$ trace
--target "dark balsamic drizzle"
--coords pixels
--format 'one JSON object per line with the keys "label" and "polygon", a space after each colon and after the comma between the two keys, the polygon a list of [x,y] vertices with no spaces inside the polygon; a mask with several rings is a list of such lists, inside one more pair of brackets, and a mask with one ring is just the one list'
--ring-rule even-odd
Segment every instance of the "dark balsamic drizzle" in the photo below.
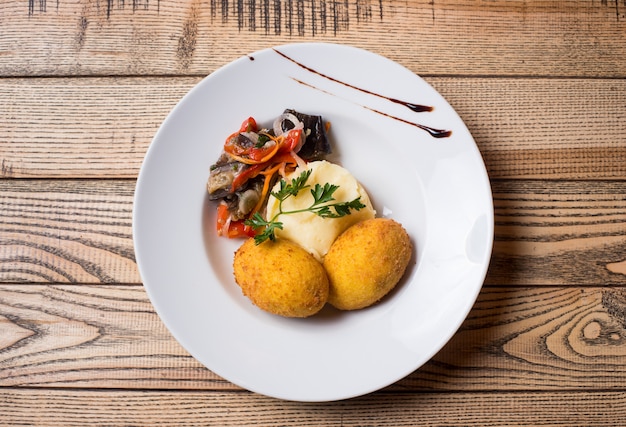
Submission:
{"label": "dark balsamic drizzle", "polygon": [[[430,127],[394,116],[372,108],[365,106],[361,106],[364,108],[373,112],[384,116],[401,122],[410,125],[414,126],[429,133],[432,137],[437,138],[446,138],[451,136],[452,131],[448,130],[438,129]],[[333,96],[337,96],[330,92],[320,88],[298,79],[292,77],[292,79],[298,83],[311,88],[327,94]]]}
{"label": "dark balsamic drizzle", "polygon": [[275,49],[272,49],[277,53],[286,59],[306,70],[310,72],[318,75],[326,79],[370,95],[376,96],[404,106],[415,112],[430,112],[434,109],[432,106],[428,106],[411,103],[382,95],[353,85],[324,74],[301,63]]}
{"label": "dark balsamic drizzle", "polygon": [[388,114],[365,106],[363,107],[371,111],[393,119],[416,127],[429,133],[432,137],[437,138],[447,138],[451,136],[452,132],[451,130],[438,129],[430,127],[417,123],[410,121],[394,116]]}
{"label": "dark balsamic drizzle", "polygon": [[[276,49],[272,49],[279,55],[302,68],[312,73],[334,82],[367,94],[382,98],[394,103],[405,106],[415,113],[434,111],[434,107],[412,103],[385,96],[353,85],[324,74],[297,61],[281,52]],[[364,106],[368,110],[416,127],[427,132],[434,138],[446,138],[451,136],[452,131],[448,130],[438,129],[430,127],[393,116],[383,112]],[[326,93],[330,93],[316,87],[296,79],[293,79],[299,83],[308,86]]]}
{"label": "dark balsamic drizzle", "polygon": [[387,98],[392,102],[397,103],[405,106],[411,110],[415,112],[430,112],[434,110],[434,107],[410,103],[391,98]]}

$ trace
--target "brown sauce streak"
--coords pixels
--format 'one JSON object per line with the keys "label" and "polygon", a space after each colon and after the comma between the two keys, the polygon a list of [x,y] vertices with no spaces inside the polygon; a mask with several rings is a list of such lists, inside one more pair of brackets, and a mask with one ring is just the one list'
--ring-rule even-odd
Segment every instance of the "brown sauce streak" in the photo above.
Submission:
{"label": "brown sauce streak", "polygon": [[[297,61],[281,52],[276,49],[272,49],[279,55],[311,73],[318,75],[326,79],[361,92],[381,98],[397,104],[402,105],[417,113],[424,112],[430,112],[435,109],[431,106],[422,105],[404,101],[389,97],[358,87],[324,74]],[[396,117],[380,111],[366,107],[364,107],[374,112],[401,122],[412,125],[427,132],[434,138],[446,138],[451,136],[452,132],[449,130],[437,129]],[[306,83],[296,80],[300,83],[304,84]],[[307,86],[313,86],[307,84]]]}
{"label": "brown sauce streak", "polygon": [[438,129],[430,127],[394,116],[388,114],[368,107],[363,107],[373,112],[380,114],[384,116],[401,122],[407,124],[412,125],[416,127],[429,133],[432,137],[437,138],[446,138],[451,136],[452,132],[451,130]]}

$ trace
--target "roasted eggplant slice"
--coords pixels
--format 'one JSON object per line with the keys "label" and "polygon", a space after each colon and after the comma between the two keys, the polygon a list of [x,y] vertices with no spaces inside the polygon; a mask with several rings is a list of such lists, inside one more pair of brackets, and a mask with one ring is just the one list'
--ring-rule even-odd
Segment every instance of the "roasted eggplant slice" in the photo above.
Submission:
{"label": "roasted eggplant slice", "polygon": [[245,187],[233,193],[226,194],[221,200],[225,202],[232,219],[236,221],[247,218],[247,217],[257,204],[262,194],[263,180],[260,176],[246,183]]}
{"label": "roasted eggplant slice", "polygon": [[[292,114],[304,124],[304,128],[306,132],[306,139],[298,153],[301,158],[307,161],[321,160],[332,152],[330,143],[327,136],[325,125],[321,116],[304,114],[291,109],[285,109],[284,114]],[[283,130],[289,130],[289,121],[283,122]]]}
{"label": "roasted eggplant slice", "polygon": [[207,192],[208,190],[210,200],[219,200],[231,193],[231,187],[234,180],[238,173],[240,173],[243,165],[240,163],[230,159],[226,154],[222,154],[216,163],[210,167],[210,172],[207,184]]}

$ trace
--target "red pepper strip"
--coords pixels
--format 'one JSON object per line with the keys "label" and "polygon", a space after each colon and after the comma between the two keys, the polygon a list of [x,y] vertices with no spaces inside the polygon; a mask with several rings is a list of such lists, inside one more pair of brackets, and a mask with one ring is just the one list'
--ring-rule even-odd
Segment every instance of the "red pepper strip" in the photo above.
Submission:
{"label": "red pepper strip", "polygon": [[302,129],[291,129],[287,134],[282,140],[281,145],[280,152],[285,153],[293,151],[300,143],[303,133]]}
{"label": "red pepper strip", "polygon": [[234,192],[248,180],[257,176],[268,164],[256,164],[251,166],[250,166],[242,172],[237,175],[234,179],[231,186],[231,192]]}
{"label": "red pepper strip", "polygon": [[216,229],[219,236],[223,235],[225,230],[226,225],[230,216],[230,214],[226,205],[222,203],[218,204],[217,212]]}
{"label": "red pepper strip", "polygon": [[277,143],[261,149],[251,148],[248,153],[248,157],[243,157],[231,154],[232,158],[242,163],[247,164],[256,164],[265,163],[269,162],[276,153],[277,153],[281,146]]}
{"label": "red pepper strip", "polygon": [[237,144],[236,142],[240,134],[239,132],[235,132],[228,137],[225,142],[223,148],[226,153],[236,156],[244,155],[248,153],[250,149],[242,147],[242,146]]}
{"label": "red pepper strip", "polygon": [[228,153],[232,158],[242,163],[249,164],[254,164],[266,162],[274,156],[282,146],[280,140],[281,139],[274,139],[274,144],[265,144],[261,147],[243,147],[237,144],[239,133],[234,133],[228,137],[223,146],[224,152]]}
{"label": "red pepper strip", "polygon": [[225,152],[237,156],[246,155],[252,150],[249,148],[245,148],[241,146],[236,143],[240,134],[244,132],[257,132],[257,125],[255,121],[251,116],[241,124],[239,131],[233,133],[227,137],[223,147]]}
{"label": "red pepper strip", "polygon": [[254,237],[255,231],[251,226],[245,225],[243,220],[229,222],[230,213],[226,204],[220,203],[217,209],[217,215],[216,228],[219,236],[226,236],[230,238],[243,237]]}
{"label": "red pepper strip", "polygon": [[249,117],[244,121],[240,127],[239,133],[240,132],[257,132],[258,130],[257,124],[254,118],[253,117]]}
{"label": "red pepper strip", "polygon": [[291,150],[290,152],[280,153],[279,153],[275,156],[272,159],[272,164],[276,164],[283,163],[297,165],[297,161],[293,156]]}
{"label": "red pepper strip", "polygon": [[266,161],[274,155],[280,147],[281,143],[281,139],[277,138],[265,133],[259,133],[259,140],[261,137],[265,138],[265,142],[259,144],[260,146],[251,147],[247,154],[252,161],[259,162]]}
{"label": "red pepper strip", "polygon": [[255,230],[251,226],[245,225],[244,221],[231,221],[228,231],[228,238],[249,237],[254,237],[256,234]]}
{"label": "red pepper strip", "polygon": [[254,147],[248,148],[243,148],[235,143],[238,133],[232,134],[226,141],[224,145],[224,151],[229,154],[234,159],[245,164],[255,164],[269,162],[275,154],[282,153],[288,153],[294,150],[301,142],[303,135],[302,129],[293,129],[284,136],[280,136],[274,139],[275,144],[267,144],[259,148]]}

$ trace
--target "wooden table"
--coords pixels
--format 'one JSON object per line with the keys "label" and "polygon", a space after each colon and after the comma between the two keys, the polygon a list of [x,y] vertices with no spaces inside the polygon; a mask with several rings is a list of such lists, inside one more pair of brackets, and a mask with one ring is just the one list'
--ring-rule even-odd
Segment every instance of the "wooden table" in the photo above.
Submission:
{"label": "wooden table", "polygon": [[[626,410],[626,4],[623,0],[570,1],[216,0],[7,0],[0,5],[0,425],[78,426],[83,425],[130,426],[169,425],[430,426],[623,425]],[[495,244],[489,272],[475,306],[457,334],[429,363],[399,382],[376,393],[346,401],[312,404],[281,401],[244,391],[207,370],[181,348],[162,324],[146,295],[134,259],[131,225],[133,195],[138,171],[154,132],[177,101],[206,75],[242,55],[274,45],[307,41],[324,41],[354,45],[387,56],[425,78],[454,106],[474,135],[491,177],[495,209]]]}

